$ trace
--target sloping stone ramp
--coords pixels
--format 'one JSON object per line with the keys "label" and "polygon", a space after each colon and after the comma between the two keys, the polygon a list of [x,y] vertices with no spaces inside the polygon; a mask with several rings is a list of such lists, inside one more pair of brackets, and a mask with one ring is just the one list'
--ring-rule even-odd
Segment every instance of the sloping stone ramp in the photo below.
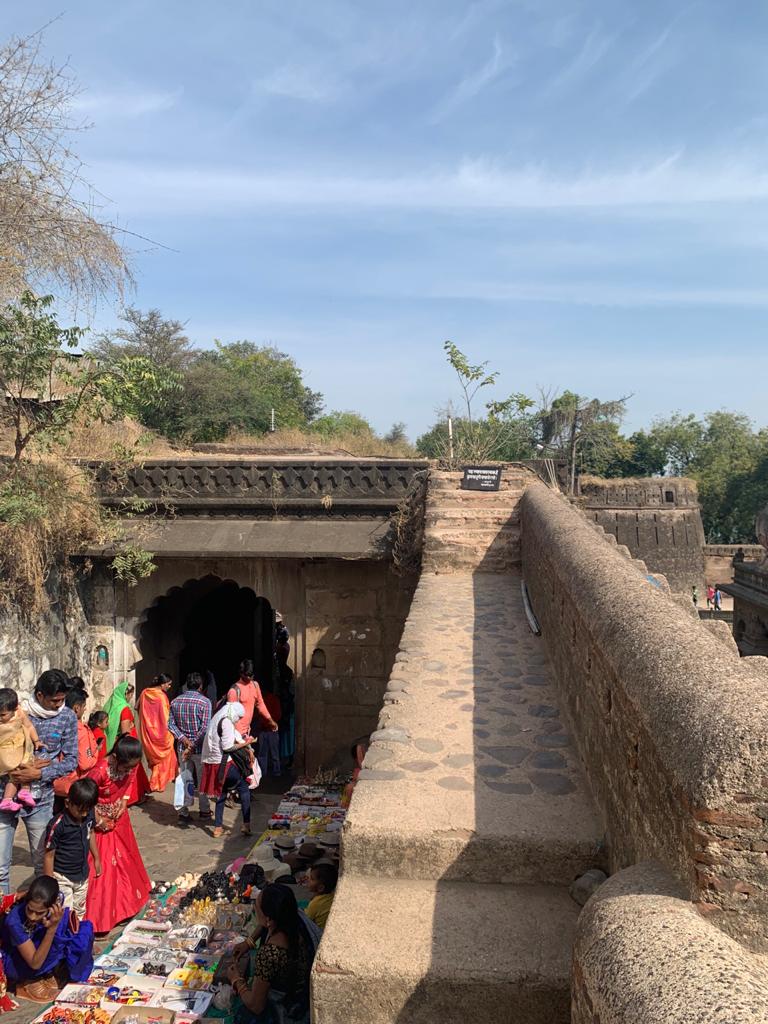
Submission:
{"label": "sloping stone ramp", "polygon": [[517,504],[526,480],[507,476],[499,493],[461,492],[457,475],[432,473],[429,488],[424,568],[406,625],[380,718],[352,803],[343,839],[343,875],[313,973],[314,1024],[566,1024],[570,1015],[569,980],[571,945],[579,909],[566,892],[573,879],[598,861],[601,829],[561,718],[542,642],[530,632],[522,608],[518,562]]}

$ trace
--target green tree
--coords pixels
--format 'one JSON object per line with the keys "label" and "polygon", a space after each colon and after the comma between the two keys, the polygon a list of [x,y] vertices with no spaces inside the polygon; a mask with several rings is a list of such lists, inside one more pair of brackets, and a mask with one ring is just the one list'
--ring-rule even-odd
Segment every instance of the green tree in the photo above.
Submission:
{"label": "green tree", "polygon": [[146,360],[153,367],[157,386],[142,396],[142,400],[133,403],[131,414],[147,427],[169,437],[177,437],[180,431],[178,405],[185,373],[198,355],[184,331],[184,325],[179,321],[163,317],[159,309],[153,308],[145,312],[129,305],[121,313],[120,318],[126,326],[100,335],[89,348],[90,353],[101,365],[125,372],[136,365],[136,360]]}
{"label": "green tree", "polygon": [[[139,402],[157,385],[151,362],[136,356],[122,361],[118,367],[101,367],[90,357],[74,352],[84,333],[77,327],[61,328],[52,309],[52,296],[36,297],[28,291],[0,311],[0,387],[4,401],[0,405],[0,424],[11,432],[14,449],[12,458],[0,466],[0,605],[12,604],[23,614],[39,613],[46,608],[46,582],[55,564],[61,580],[73,580],[71,556],[88,544],[104,544],[110,538],[121,548],[123,538],[116,519],[104,511],[93,497],[85,471],[57,458],[75,425],[119,419],[127,407]],[[149,556],[134,544],[121,564],[121,577],[131,583],[138,581],[133,571],[146,576],[154,567]]]}
{"label": "green tree", "polygon": [[126,357],[145,357],[160,370],[180,374],[191,364],[197,353],[185,332],[185,326],[182,322],[164,317],[159,309],[153,308],[145,312],[129,305],[120,313],[120,319],[126,326],[99,335],[90,347],[91,354],[100,362],[113,365]]}
{"label": "green tree", "polygon": [[[449,408],[442,414],[437,424],[417,441],[417,448],[421,453],[454,465],[471,462],[502,461],[523,457],[509,452],[517,452],[522,444],[529,443],[527,413],[534,403],[522,393],[515,393],[502,400],[491,400],[486,403],[482,413],[478,412],[475,401],[483,389],[494,387],[498,382],[499,371],[488,371],[488,361],[478,364],[471,364],[463,352],[452,341],[446,341],[443,347],[449,363],[456,374],[462,394],[463,415],[454,418]],[[452,437],[449,431],[448,420],[451,419]]]}
{"label": "green tree", "polygon": [[350,435],[360,437],[374,437],[375,433],[368,421],[359,413],[352,411],[342,411],[334,410],[315,419],[310,428],[312,433],[316,433],[325,438],[330,438],[345,435]]}
{"label": "green tree", "polygon": [[605,476],[630,477],[646,477],[663,475],[667,462],[667,454],[664,446],[659,439],[649,432],[641,430],[635,432],[627,440],[628,448],[617,460],[613,461],[606,471]]}
{"label": "green tree", "polygon": [[768,457],[768,431],[755,432],[748,416],[722,410],[710,413],[700,420],[693,415],[676,413],[665,419],[656,420],[649,433],[650,440],[664,455],[664,469],[669,474],[691,476],[697,483],[705,533],[709,541],[725,543],[750,542],[754,537],[754,520],[757,512],[768,500],[768,488],[766,484],[766,461]]}
{"label": "green tree", "polygon": [[5,399],[0,409],[0,421],[12,429],[14,448],[13,465],[15,473],[29,445],[34,441],[40,446],[50,447],[62,444],[76,421],[111,420],[151,399],[159,385],[151,362],[140,357],[128,359],[113,367],[101,367],[91,358],[74,351],[81,342],[83,331],[77,327],[61,328],[52,309],[53,297],[37,297],[27,290],[17,302],[7,304],[0,313],[0,385]]}
{"label": "green tree", "polygon": [[704,442],[706,431],[706,424],[697,419],[694,414],[683,415],[677,412],[665,419],[661,418],[654,421],[649,434],[650,441],[664,454],[664,466],[668,475],[685,476],[688,472],[689,467],[696,459]]}
{"label": "green tree", "polygon": [[292,358],[271,346],[259,346],[247,340],[229,344],[215,342],[215,349],[200,351],[182,376],[176,434],[192,442],[206,442],[222,440],[234,432],[257,435],[266,433],[270,428],[273,409],[277,428],[306,428],[322,409],[322,395],[310,390],[303,382],[301,371]]}

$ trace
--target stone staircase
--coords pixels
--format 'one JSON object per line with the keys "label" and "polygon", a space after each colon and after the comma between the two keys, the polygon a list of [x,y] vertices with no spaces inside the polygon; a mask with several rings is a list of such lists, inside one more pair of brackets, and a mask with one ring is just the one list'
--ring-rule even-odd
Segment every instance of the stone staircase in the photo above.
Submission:
{"label": "stone staircase", "polygon": [[598,863],[601,831],[560,715],[542,642],[530,632],[522,610],[516,552],[518,537],[516,506],[525,481],[511,476],[503,491],[493,494],[458,491],[458,475],[432,474],[428,497],[424,568],[405,627],[379,723],[353,798],[343,837],[343,875],[313,972],[313,1024],[566,1024],[570,1016],[570,953],[579,908],[566,889],[581,872]]}
{"label": "stone staircase", "polygon": [[425,517],[425,538],[423,564],[426,571],[443,572],[503,571],[519,565],[520,559],[519,517],[516,506],[525,488],[526,476],[519,472],[503,471],[500,491],[495,492],[464,491],[459,488],[461,472],[434,472],[430,474]]}

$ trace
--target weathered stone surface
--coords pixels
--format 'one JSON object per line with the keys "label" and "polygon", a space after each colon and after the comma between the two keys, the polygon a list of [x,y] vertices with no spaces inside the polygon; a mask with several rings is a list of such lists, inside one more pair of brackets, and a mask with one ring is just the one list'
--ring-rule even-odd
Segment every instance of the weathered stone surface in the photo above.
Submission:
{"label": "weathered stone surface", "polygon": [[392,1024],[396,1021],[424,1024],[479,1020],[509,1024],[567,1024],[569,1017],[569,951],[579,909],[562,890],[538,886],[523,887],[447,882],[379,879],[344,874],[313,970],[313,1006],[317,1024]]}
{"label": "weathered stone surface", "polygon": [[[543,485],[533,484],[521,500],[523,520],[523,565],[529,593],[554,666],[568,728],[586,764],[592,786],[607,822],[612,865],[623,865],[652,855],[687,883],[691,897],[710,906],[710,920],[756,948],[768,950],[768,860],[752,851],[753,843],[768,843],[768,823],[755,812],[760,803],[768,803],[768,692],[764,677],[707,629],[694,614],[690,599],[682,608],[593,531],[576,509]],[[703,833],[723,860],[713,865],[699,863],[690,836]],[[550,749],[568,741],[561,734],[538,735],[536,744]],[[554,785],[544,772],[534,779],[537,789]]]}
{"label": "weathered stone surface", "polygon": [[686,899],[684,889],[656,864],[639,864],[608,879],[588,902],[579,919],[573,970],[573,1024],[684,1024],[754,1024],[768,1020],[768,961],[750,952],[706,921]]}

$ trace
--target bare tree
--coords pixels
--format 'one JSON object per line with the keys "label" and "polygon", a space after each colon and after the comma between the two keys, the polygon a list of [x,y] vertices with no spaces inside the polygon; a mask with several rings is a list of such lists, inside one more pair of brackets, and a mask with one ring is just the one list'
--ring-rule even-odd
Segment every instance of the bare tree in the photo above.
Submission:
{"label": "bare tree", "polygon": [[569,462],[569,493],[575,493],[575,485],[578,453],[588,444],[595,449],[614,444],[614,440],[599,429],[602,425],[621,422],[626,410],[626,404],[631,394],[618,399],[603,402],[596,399],[587,399],[572,392],[568,391],[551,401],[548,396],[542,395],[542,407],[539,412],[543,449],[556,452]]}
{"label": "bare tree", "polygon": [[82,165],[68,144],[72,135],[85,126],[73,120],[71,102],[78,89],[67,67],[44,61],[41,54],[42,32],[23,38],[13,38],[0,48],[0,299],[15,299],[28,289],[65,291],[89,303],[111,290],[120,290],[129,277],[125,251],[115,238],[115,227],[99,217],[92,188],[82,176]]}

